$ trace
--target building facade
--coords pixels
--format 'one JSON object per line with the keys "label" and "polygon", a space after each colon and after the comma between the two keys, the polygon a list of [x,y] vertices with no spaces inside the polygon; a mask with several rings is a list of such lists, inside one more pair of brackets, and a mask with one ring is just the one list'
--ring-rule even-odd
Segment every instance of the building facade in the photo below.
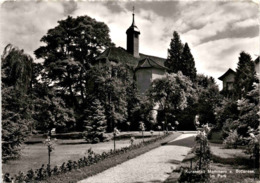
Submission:
{"label": "building facade", "polygon": [[234,84],[235,80],[236,72],[229,68],[228,71],[226,71],[223,75],[218,78],[220,80],[223,82],[223,91],[232,91],[234,88]]}

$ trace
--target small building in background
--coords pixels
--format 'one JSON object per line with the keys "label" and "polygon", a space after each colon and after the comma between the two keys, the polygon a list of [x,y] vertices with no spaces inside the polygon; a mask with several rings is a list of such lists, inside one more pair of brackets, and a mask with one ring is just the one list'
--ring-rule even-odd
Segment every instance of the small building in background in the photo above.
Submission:
{"label": "small building in background", "polygon": [[220,80],[223,82],[223,91],[232,91],[234,88],[234,84],[235,80],[236,72],[229,68],[223,75],[218,78]]}

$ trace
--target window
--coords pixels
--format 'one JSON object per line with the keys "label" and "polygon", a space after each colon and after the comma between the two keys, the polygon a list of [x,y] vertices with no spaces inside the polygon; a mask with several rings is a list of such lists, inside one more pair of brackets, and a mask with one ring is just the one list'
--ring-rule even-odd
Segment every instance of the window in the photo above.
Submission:
{"label": "window", "polygon": [[233,82],[227,82],[226,85],[226,90],[231,91],[229,90],[233,90]]}

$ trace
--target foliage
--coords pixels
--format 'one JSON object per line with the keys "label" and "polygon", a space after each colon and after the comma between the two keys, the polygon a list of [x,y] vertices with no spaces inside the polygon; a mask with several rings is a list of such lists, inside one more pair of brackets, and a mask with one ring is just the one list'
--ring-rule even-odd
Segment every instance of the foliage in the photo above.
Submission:
{"label": "foliage", "polygon": [[38,87],[34,89],[34,97],[35,95],[34,104],[35,104],[34,109],[35,111],[33,116],[37,123],[35,124],[35,128],[44,132],[48,132],[49,131],[53,128],[57,128],[58,133],[59,132],[63,131],[67,128],[68,129],[73,128],[75,125],[75,121],[74,112],[72,109],[68,108],[63,99],[57,95],[53,89],[42,84],[43,85],[38,85]]}
{"label": "foliage", "polygon": [[35,50],[36,57],[44,59],[44,64],[45,70],[49,77],[61,91],[65,95],[69,94],[71,103],[77,107],[78,103],[76,96],[80,93],[80,98],[84,103],[87,96],[88,90],[87,86],[89,77],[88,71],[96,56],[101,53],[104,49],[112,45],[109,35],[109,29],[106,24],[97,21],[87,16],[79,16],[76,18],[69,16],[64,20],[58,21],[58,26],[49,30],[46,35],[41,38],[41,41],[47,44]]}
{"label": "foliage", "polygon": [[184,75],[190,77],[190,78],[193,82],[196,78],[196,73],[197,71],[195,67],[195,62],[192,54],[191,53],[190,49],[187,43],[185,43],[181,57],[182,63],[183,66],[182,70],[181,70]]}
{"label": "foliage", "polygon": [[197,157],[198,158],[197,163],[195,169],[192,169],[184,168],[181,170],[181,174],[178,180],[178,182],[208,182],[210,178],[209,172],[208,172],[211,160],[211,155],[210,148],[208,142],[207,135],[209,134],[210,130],[207,125],[204,125],[202,130],[200,131],[199,132],[195,139],[196,143],[193,149],[193,151]]}
{"label": "foliage", "polygon": [[93,143],[97,143],[104,140],[104,135],[106,128],[107,122],[104,109],[103,108],[103,107],[98,99],[95,99],[92,103],[92,104],[89,110],[85,110],[85,114],[86,118],[84,122],[86,124],[84,125],[86,130],[85,135],[86,140],[87,140]]}
{"label": "foliage", "polygon": [[244,138],[247,142],[248,140],[248,144],[246,149],[246,153],[252,154],[254,156],[256,154],[255,149],[257,144],[259,149],[260,139],[260,125],[258,128],[254,130],[255,129],[249,128],[248,133],[249,133],[249,137],[248,138]]}
{"label": "foliage", "polygon": [[196,143],[195,148],[195,153],[199,159],[197,163],[197,169],[202,170],[208,170],[209,168],[210,161],[211,159],[211,155],[210,148],[209,146],[207,137],[208,133],[206,133],[205,128],[203,131],[199,131],[199,132],[195,139]]}
{"label": "foliage", "polygon": [[101,66],[93,67],[92,74],[92,80],[94,85],[93,87],[92,98],[99,99],[101,103],[104,107],[107,121],[107,131],[112,132],[115,125],[120,127],[124,123],[125,127],[126,125],[128,112],[127,114],[127,97],[126,92],[130,82],[127,72],[123,66],[119,64],[112,65],[108,63]]}
{"label": "foliage", "polygon": [[2,150],[2,157],[4,161],[8,159],[18,157],[19,155],[20,146],[33,129],[33,125],[34,121],[31,114],[32,106],[32,101],[29,92],[31,87],[32,65],[32,58],[26,54],[21,50],[11,45],[7,45],[4,50],[1,60],[2,88]]}
{"label": "foliage", "polygon": [[183,46],[179,34],[175,31],[174,30],[173,37],[171,40],[170,47],[168,50],[168,57],[165,63],[165,66],[169,68],[169,73],[176,73],[180,71],[186,76],[190,78],[193,82],[194,81],[196,77],[196,73],[195,62],[193,56],[187,43]]}
{"label": "foliage", "polygon": [[237,130],[233,130],[235,131],[230,131],[227,138],[225,139],[223,143],[226,148],[236,148],[239,140],[240,140],[239,136],[237,132]]}
{"label": "foliage", "polygon": [[24,53],[24,51],[10,44],[8,44],[5,48],[3,54],[1,58],[1,77],[3,85],[7,87],[14,86],[15,89],[21,91],[19,92],[27,93],[29,90],[31,86],[32,69],[32,65],[33,59],[28,55]]}
{"label": "foliage", "polygon": [[86,128],[85,136],[86,140],[87,140],[93,143],[97,143],[104,140],[104,135],[106,128],[107,123],[104,109],[103,108],[103,107],[98,99],[95,99],[92,103],[92,104],[89,110],[85,110],[86,119],[85,120],[85,130]]}
{"label": "foliage", "polygon": [[242,52],[241,52],[239,57],[239,61],[237,65],[235,80],[235,86],[236,96],[239,100],[241,97],[245,97],[249,91],[253,89],[252,87],[253,83],[254,82],[256,81],[254,67],[254,62],[253,62],[251,57],[248,53]]}
{"label": "foliage", "polygon": [[238,133],[244,136],[246,136],[246,135],[248,128],[250,128],[257,129],[259,125],[259,110],[260,106],[259,99],[259,92],[260,88],[259,83],[254,83],[252,87],[253,87],[253,89],[247,93],[247,95],[240,100],[237,101],[237,104],[239,112],[237,123],[238,123]]}
{"label": "foliage", "polygon": [[204,124],[209,123],[216,125],[215,112],[215,108],[219,106],[222,99],[221,95],[219,93],[218,87],[214,79],[214,78],[202,75],[198,75],[196,81],[198,97],[198,101],[196,105],[196,109],[197,113],[199,116],[199,120],[200,124]]}
{"label": "foliage", "polygon": [[130,124],[130,129],[134,129],[133,130],[138,128],[138,121],[142,120],[140,116],[147,113],[144,109],[145,109],[149,106],[145,105],[144,104],[144,100],[142,100],[137,88],[136,81],[133,81],[133,83],[128,85],[126,89],[127,97],[126,95],[127,107],[127,118]]}
{"label": "foliage", "polygon": [[224,131],[229,131],[229,129],[235,129],[231,126],[233,122],[233,121],[237,120],[239,111],[238,111],[237,107],[237,103],[231,99],[229,98],[225,98],[221,101],[220,106],[215,107],[216,121],[216,128],[218,129],[222,129],[222,126]]}
{"label": "foliage", "polygon": [[171,74],[172,72],[176,73],[183,70],[183,65],[181,59],[181,55],[183,51],[183,45],[180,39],[180,38],[179,34],[175,31],[173,33],[173,38],[171,39],[170,48],[168,50],[168,57],[165,63],[165,66],[169,68]]}
{"label": "foliage", "polygon": [[[183,110],[188,107],[188,104],[193,103],[196,99],[196,95],[195,90],[193,87],[192,83],[189,78],[185,77],[181,72],[176,73],[178,74],[173,73],[171,74],[167,74],[165,78],[159,79],[157,79],[153,81],[151,89],[149,91],[148,96],[149,98],[152,102],[154,104],[158,103],[160,105],[161,115],[165,117],[161,120],[166,122],[164,123],[167,124],[175,121],[175,114]],[[172,126],[175,124],[171,124]]]}

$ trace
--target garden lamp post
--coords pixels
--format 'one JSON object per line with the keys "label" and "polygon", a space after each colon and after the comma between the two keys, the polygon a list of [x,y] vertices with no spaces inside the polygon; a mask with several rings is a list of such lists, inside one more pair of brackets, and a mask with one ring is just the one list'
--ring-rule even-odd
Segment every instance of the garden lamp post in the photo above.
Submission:
{"label": "garden lamp post", "polygon": [[145,129],[145,126],[143,122],[140,122],[140,130],[142,131],[142,135],[143,141],[144,143],[144,134],[143,133]]}
{"label": "garden lamp post", "polygon": [[171,128],[171,123],[168,123],[167,132],[169,130],[170,132]]}
{"label": "garden lamp post", "polygon": [[159,133],[159,137],[160,135],[161,126],[158,126]]}
{"label": "garden lamp post", "polygon": [[165,123],[163,120],[162,122],[162,127],[164,132],[165,128],[164,126],[166,125],[164,125]]}
{"label": "garden lamp post", "polygon": [[56,139],[52,140],[51,140],[50,136],[48,136],[44,143],[47,147],[48,151],[48,164],[50,167],[51,153],[54,149],[54,141],[56,141]]}
{"label": "garden lamp post", "polygon": [[128,127],[128,132],[130,132],[130,124],[132,123],[128,122],[126,123]]}
{"label": "garden lamp post", "polygon": [[199,115],[196,115],[195,118],[195,124],[196,130],[198,128],[200,124],[199,119]]}
{"label": "garden lamp post", "polygon": [[115,127],[114,130],[113,135],[114,139],[113,137],[114,141],[114,152],[116,148],[115,138],[117,134],[118,135],[120,133],[118,129]]}
{"label": "garden lamp post", "polygon": [[177,126],[178,128],[179,122],[178,121],[175,121],[175,131],[177,131]]}

